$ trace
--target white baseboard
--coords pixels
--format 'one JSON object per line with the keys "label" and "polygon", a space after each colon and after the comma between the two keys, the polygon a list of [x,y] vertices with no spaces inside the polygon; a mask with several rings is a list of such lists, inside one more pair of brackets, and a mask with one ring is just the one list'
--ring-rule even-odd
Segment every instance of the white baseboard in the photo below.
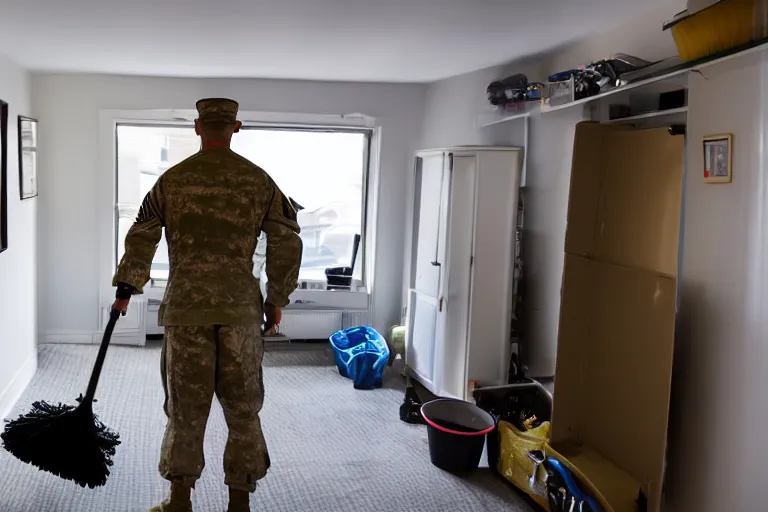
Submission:
{"label": "white baseboard", "polygon": [[94,333],[91,331],[61,331],[59,332],[50,332],[42,334],[40,338],[40,343],[65,344],[92,344]]}
{"label": "white baseboard", "polygon": [[0,394],[0,419],[5,419],[31,381],[35,374],[37,369],[37,353],[35,352],[28,358],[6,387]]}
{"label": "white baseboard", "polygon": [[[142,335],[139,331],[131,332],[119,332],[115,331],[111,336],[110,345],[117,345],[144,346],[146,345],[146,335]],[[91,344],[100,345],[103,339],[104,331],[100,331],[93,334]]]}
{"label": "white baseboard", "polygon": [[[93,331],[73,331],[71,332],[51,332],[43,334],[40,338],[40,343],[45,344],[80,344],[87,345],[100,344],[103,336],[103,331],[91,332]],[[146,342],[146,336],[142,337],[138,331],[134,332],[121,332],[115,331],[112,336],[111,344],[118,345],[124,345],[143,346]]]}

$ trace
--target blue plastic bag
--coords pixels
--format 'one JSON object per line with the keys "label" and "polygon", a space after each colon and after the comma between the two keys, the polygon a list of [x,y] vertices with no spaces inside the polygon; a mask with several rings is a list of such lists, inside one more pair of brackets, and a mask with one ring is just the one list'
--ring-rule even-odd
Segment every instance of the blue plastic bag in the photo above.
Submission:
{"label": "blue plastic bag", "polygon": [[376,330],[370,327],[362,326],[336,332],[329,339],[333,349],[339,373],[343,376],[352,379],[356,389],[372,389],[382,386],[383,374],[390,355],[390,351],[386,341]]}

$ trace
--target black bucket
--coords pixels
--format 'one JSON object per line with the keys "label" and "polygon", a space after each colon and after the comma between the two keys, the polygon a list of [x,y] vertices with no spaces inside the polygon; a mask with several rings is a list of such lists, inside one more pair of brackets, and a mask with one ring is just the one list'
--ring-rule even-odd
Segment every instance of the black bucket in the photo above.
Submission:
{"label": "black bucket", "polygon": [[494,418],[488,413],[475,405],[465,401],[452,399],[438,399],[423,404],[421,408],[421,414],[428,426],[428,434],[430,457],[432,464],[439,468],[452,473],[466,473],[477,469],[482,455],[486,437],[496,426]]}

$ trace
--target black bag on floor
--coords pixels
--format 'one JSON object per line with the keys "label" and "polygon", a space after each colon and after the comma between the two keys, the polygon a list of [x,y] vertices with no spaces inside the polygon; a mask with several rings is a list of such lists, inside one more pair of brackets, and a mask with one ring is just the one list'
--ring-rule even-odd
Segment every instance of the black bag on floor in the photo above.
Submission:
{"label": "black bag on floor", "polygon": [[415,424],[426,424],[422,416],[420,411],[422,403],[417,394],[414,386],[407,386],[403,403],[400,407],[400,419],[406,423]]}

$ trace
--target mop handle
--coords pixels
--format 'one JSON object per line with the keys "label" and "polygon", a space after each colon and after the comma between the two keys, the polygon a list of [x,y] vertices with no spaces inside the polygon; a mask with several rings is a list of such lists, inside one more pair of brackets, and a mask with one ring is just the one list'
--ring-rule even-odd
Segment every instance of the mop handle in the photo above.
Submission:
{"label": "mop handle", "polygon": [[121,311],[111,310],[110,315],[110,319],[105,329],[103,337],[95,364],[91,375],[86,393],[82,403],[88,402],[91,403],[94,398],[97,385],[106,355],[107,349],[109,345],[112,333],[121,313]]}

